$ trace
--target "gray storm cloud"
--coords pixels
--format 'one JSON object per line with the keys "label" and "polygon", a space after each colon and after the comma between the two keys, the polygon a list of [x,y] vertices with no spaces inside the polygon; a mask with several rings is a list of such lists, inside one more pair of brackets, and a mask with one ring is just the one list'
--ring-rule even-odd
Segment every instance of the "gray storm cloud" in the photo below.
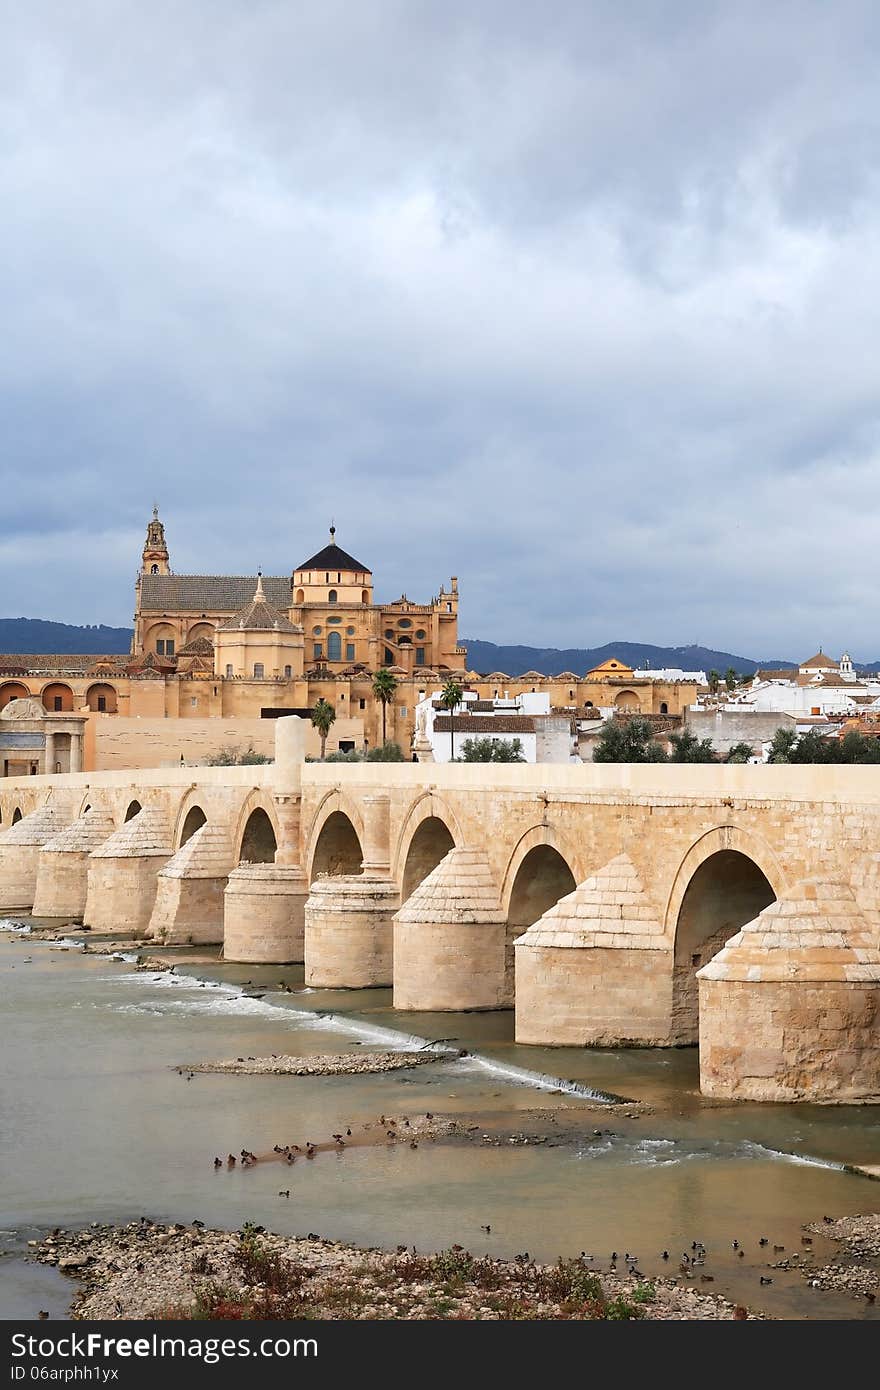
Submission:
{"label": "gray storm cloud", "polygon": [[178,570],[289,570],[320,542],[332,514],[344,545],[373,565],[380,595],[426,597],[453,571],[461,578],[464,635],[574,647],[620,638],[675,644],[698,640],[756,656],[799,655],[819,644],[880,656],[865,573],[880,512],[878,175],[880,14],[872,4],[409,3],[86,1],[4,6],[0,67],[0,283],[5,331],[0,336],[0,610],[72,621],[125,622],[148,509],[159,500]]}

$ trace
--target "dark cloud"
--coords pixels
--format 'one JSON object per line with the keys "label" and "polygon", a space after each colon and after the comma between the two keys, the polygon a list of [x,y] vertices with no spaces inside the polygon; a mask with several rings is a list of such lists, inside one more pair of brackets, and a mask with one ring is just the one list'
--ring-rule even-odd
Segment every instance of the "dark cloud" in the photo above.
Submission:
{"label": "dark cloud", "polygon": [[0,57],[0,303],[0,429],[3,445],[0,587],[3,610],[80,621],[125,622],[148,509],[159,500],[179,570],[289,570],[320,541],[332,514],[344,545],[373,566],[381,594],[428,597],[452,571],[461,577],[464,633],[504,641],[583,646],[620,637],[677,644],[697,639],[754,655],[796,655],[819,644],[878,656],[862,567],[873,551],[880,493],[876,345],[880,326],[879,15],[872,4],[575,4],[197,0],[57,2],[9,8]]}

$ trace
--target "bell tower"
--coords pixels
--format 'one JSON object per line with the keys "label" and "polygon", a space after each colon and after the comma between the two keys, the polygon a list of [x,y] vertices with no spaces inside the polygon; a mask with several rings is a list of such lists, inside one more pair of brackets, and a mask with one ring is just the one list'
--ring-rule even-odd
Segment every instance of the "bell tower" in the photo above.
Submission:
{"label": "bell tower", "polygon": [[148,523],[146,539],[142,554],[142,574],[155,574],[166,575],[170,574],[169,555],[165,539],[164,526],[158,515],[158,508],[154,506],[152,520]]}

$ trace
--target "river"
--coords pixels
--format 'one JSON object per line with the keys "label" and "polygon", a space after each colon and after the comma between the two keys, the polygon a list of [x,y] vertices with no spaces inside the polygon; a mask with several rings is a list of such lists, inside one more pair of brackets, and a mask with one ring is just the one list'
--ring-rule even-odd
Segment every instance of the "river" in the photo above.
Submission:
{"label": "river", "polygon": [[[880,1187],[841,1168],[844,1163],[880,1164],[880,1113],[875,1107],[717,1105],[699,1097],[697,1050],[536,1049],[513,1044],[513,1014],[395,1014],[389,991],[313,991],[304,989],[302,967],[223,965],[210,954],[178,964],[173,974],[138,973],[131,962],[40,942],[0,929],[0,1044],[0,1317],[34,1317],[38,1307],[63,1317],[73,1288],[58,1272],[26,1262],[27,1243],[50,1228],[140,1217],[234,1227],[248,1220],[286,1234],[314,1233],[365,1245],[435,1249],[454,1244],[505,1257],[527,1250],[542,1261],[589,1252],[606,1269],[612,1250],[634,1252],[647,1275],[675,1272],[680,1252],[703,1241],[713,1291],[778,1317],[878,1318],[880,1310],[850,1296],[814,1290],[796,1272],[771,1271],[772,1285],[762,1286],[773,1243],[799,1252],[802,1222],[875,1209]],[[286,1168],[272,1163],[214,1171],[213,1156],[290,1142],[325,1141],[343,1125],[355,1130],[378,1117],[429,1112],[470,1119],[488,1134],[536,1126],[550,1137],[544,1145],[449,1143],[352,1147]],[[365,1047],[412,1046],[448,1037],[475,1057],[389,1073],[322,1077],[241,1076],[179,1073],[181,1064],[231,1057],[358,1051]],[[647,1115],[584,1108],[584,1094],[611,1092],[653,1106]],[[835,1244],[816,1238],[818,1262],[837,1253]]]}

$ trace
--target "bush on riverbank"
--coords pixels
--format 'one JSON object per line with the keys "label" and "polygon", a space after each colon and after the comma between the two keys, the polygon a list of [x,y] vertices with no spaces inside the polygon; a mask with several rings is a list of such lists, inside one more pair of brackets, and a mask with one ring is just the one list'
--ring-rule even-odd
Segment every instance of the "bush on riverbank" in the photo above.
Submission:
{"label": "bush on riverbank", "polygon": [[[547,1268],[521,1257],[512,1262],[474,1256],[459,1246],[427,1257],[400,1251],[379,1266],[366,1264],[336,1270],[330,1280],[310,1265],[267,1247],[253,1227],[244,1227],[233,1260],[235,1282],[207,1284],[190,1307],[172,1306],[159,1311],[158,1318],[169,1320],[274,1320],[375,1317],[405,1317],[465,1319],[492,1317],[508,1320],[538,1319],[627,1320],[642,1318],[644,1304],[653,1300],[654,1288],[645,1282],[626,1297],[607,1298],[600,1279],[581,1259],[561,1260]],[[211,1274],[210,1261],[203,1258],[194,1273]]]}

